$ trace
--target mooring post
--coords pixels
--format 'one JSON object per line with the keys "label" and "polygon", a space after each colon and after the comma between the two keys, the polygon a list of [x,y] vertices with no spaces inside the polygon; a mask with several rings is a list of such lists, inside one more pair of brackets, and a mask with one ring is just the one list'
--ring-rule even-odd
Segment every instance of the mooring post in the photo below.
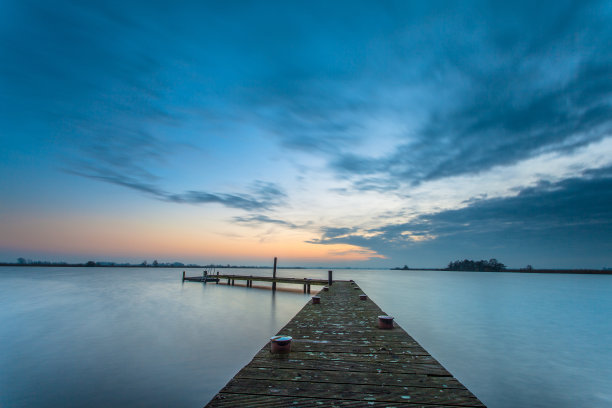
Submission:
{"label": "mooring post", "polygon": [[[277,265],[277,257],[274,258],[273,275],[273,279],[277,278],[276,277]],[[275,291],[276,289],[276,281],[273,281],[272,286],[272,291]]]}
{"label": "mooring post", "polygon": [[184,283],[185,277],[185,271],[183,271],[182,274],[182,280]]}
{"label": "mooring post", "polygon": [[332,270],[329,270],[328,273],[328,285],[331,286],[333,282],[332,277]]}

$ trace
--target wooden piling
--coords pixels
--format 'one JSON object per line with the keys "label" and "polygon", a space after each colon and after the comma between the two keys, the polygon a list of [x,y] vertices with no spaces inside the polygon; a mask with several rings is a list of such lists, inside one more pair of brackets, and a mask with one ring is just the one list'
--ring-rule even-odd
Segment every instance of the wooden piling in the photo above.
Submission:
{"label": "wooden piling", "polygon": [[333,282],[332,277],[332,272],[333,274],[332,270],[329,270],[328,273],[328,285],[331,286]]}
{"label": "wooden piling", "polygon": [[184,283],[185,279],[185,271],[183,271],[182,274],[182,280]]}
{"label": "wooden piling", "polygon": [[[274,280],[276,278],[277,264],[277,257],[275,257],[274,260],[273,272],[273,276]],[[276,282],[275,280],[272,284],[272,290],[275,291],[276,289]]]}

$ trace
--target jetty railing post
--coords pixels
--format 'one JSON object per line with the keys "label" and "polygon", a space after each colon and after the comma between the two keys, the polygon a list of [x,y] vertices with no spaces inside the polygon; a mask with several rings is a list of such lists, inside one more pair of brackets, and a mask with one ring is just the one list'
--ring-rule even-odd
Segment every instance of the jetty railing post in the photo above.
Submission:
{"label": "jetty railing post", "polygon": [[328,272],[328,285],[331,286],[333,282],[332,277],[332,272],[330,269]]}
{"label": "jetty railing post", "polygon": [[[277,265],[277,257],[274,258],[273,275],[273,279],[277,278],[276,277]],[[273,281],[272,286],[272,291],[275,291],[276,289],[276,281]]]}

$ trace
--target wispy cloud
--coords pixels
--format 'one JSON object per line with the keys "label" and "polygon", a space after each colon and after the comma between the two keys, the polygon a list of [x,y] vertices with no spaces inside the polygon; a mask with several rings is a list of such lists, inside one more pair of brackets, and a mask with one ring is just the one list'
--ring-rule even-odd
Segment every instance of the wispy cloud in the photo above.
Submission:
{"label": "wispy cloud", "polygon": [[147,183],[139,179],[125,175],[108,172],[90,173],[74,170],[66,171],[76,175],[117,185],[144,193],[151,197],[163,201],[184,204],[219,204],[227,207],[240,209],[248,211],[261,210],[271,210],[284,204],[286,195],[280,188],[272,183],[257,182],[250,189],[252,194],[239,194],[213,193],[201,191],[188,191],[180,193],[171,193],[152,183]]}
{"label": "wispy cloud", "polygon": [[233,194],[211,193],[200,191],[189,191],[177,194],[172,194],[164,193],[159,196],[166,201],[180,203],[199,204],[216,203],[233,208],[237,208],[249,211],[258,210],[270,210],[283,204],[286,195],[278,188],[274,187],[272,183],[266,183],[265,189],[258,186],[254,190],[253,194]]}
{"label": "wispy cloud", "polygon": [[238,216],[233,218],[233,221],[237,223],[254,226],[256,227],[267,224],[278,225],[292,229],[297,229],[302,227],[290,222],[278,219],[271,218],[265,215],[257,214],[252,214],[248,216]]}

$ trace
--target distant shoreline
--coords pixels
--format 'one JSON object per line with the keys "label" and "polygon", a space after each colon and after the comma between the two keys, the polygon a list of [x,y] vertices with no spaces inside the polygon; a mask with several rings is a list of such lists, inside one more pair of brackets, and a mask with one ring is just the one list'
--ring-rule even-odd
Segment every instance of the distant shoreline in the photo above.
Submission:
{"label": "distant shoreline", "polygon": [[[89,266],[87,263],[49,263],[45,262],[20,264],[22,263],[12,263],[0,262],[0,266],[33,267],[69,267],[102,268],[145,268],[149,269],[162,268],[195,268],[212,269],[210,268],[221,269],[272,269],[272,266],[245,266],[223,265],[217,265],[173,264],[148,265],[136,264],[102,263],[97,263]],[[277,269],[330,269],[326,267],[324,268],[316,267],[312,268],[308,267],[297,267],[277,266]]]}
{"label": "distant shoreline", "polygon": [[[225,265],[165,264],[155,265],[104,263],[86,264],[88,263],[58,263],[44,262],[28,263],[24,264],[20,263],[14,263],[0,262],[0,266],[21,267],[71,267],[94,268],[141,268],[152,269],[167,268],[178,269],[182,268],[215,269],[272,269],[272,266],[247,266]],[[601,275],[612,275],[612,269],[533,269],[529,270],[521,269],[507,269],[500,271],[463,271],[451,270],[444,268],[368,268],[346,267],[311,267],[289,266],[278,266],[277,269],[314,269],[327,270],[331,269],[340,270],[367,270],[371,269],[405,271],[437,271],[460,272],[479,272],[494,273],[505,272],[531,274],[578,274]]]}
{"label": "distant shoreline", "polygon": [[601,274],[612,275],[612,269],[603,269],[599,270],[595,269],[533,269],[529,270],[519,269],[506,269],[499,271],[486,271],[452,270],[441,268],[412,268],[408,269],[398,268],[391,268],[391,270],[410,271],[437,271],[460,272],[472,272],[495,273],[501,273],[508,272],[513,273],[536,274]]}

